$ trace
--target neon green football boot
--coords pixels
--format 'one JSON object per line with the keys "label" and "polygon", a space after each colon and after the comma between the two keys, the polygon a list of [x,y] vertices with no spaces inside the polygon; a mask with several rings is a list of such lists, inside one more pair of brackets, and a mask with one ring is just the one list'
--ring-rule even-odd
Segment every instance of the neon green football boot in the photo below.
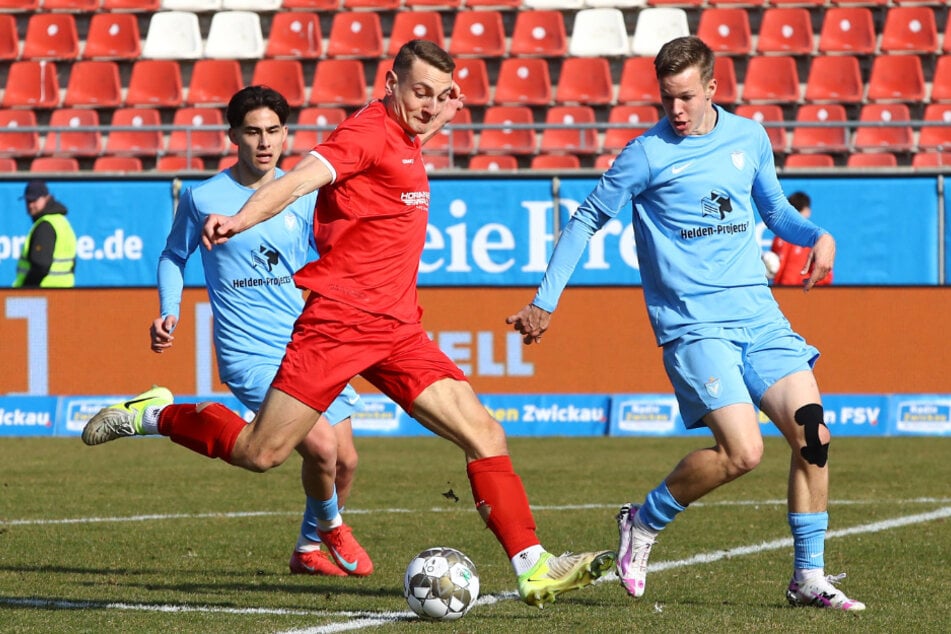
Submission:
{"label": "neon green football boot", "polygon": [[613,551],[599,551],[601,552],[569,553],[555,556],[547,552],[543,554],[532,569],[518,577],[518,591],[521,598],[527,604],[539,607],[554,602],[559,594],[588,586],[605,573],[613,568],[616,556]]}
{"label": "neon green football boot", "polygon": [[123,437],[138,435],[144,435],[142,424],[143,417],[147,409],[151,407],[162,407],[172,404],[174,395],[166,388],[154,385],[153,388],[131,399],[103,408],[87,422],[82,433],[82,441],[88,445],[97,445]]}

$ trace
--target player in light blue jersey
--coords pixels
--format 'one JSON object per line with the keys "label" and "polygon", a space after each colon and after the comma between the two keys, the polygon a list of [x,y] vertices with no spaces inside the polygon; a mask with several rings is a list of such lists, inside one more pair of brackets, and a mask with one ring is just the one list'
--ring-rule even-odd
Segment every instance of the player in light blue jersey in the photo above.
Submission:
{"label": "player in light blue jersey", "polygon": [[791,445],[792,457],[788,488],[788,517],[794,540],[794,572],[786,593],[789,603],[853,611],[866,607],[843,594],[824,573],[824,544],[827,525],[829,431],[824,423],[820,393],[812,369],[819,352],[793,331],[771,294],[754,229],[753,202],[769,228],[785,240],[811,248],[805,291],[831,271],[836,248],[832,236],[803,217],[789,204],[778,181],[768,136],[757,122],[730,114],[715,104],[714,52],[696,37],[682,37],[663,45],[654,62],[666,118],[628,144],[565,226],[533,303],[507,319],[529,344],[538,342],[549,326],[552,312],[592,234],[633,204],[633,225],[647,311],[687,427],[708,426],[717,444],[686,455],[641,505],[625,504],[617,515],[620,537],[617,570],[623,586],[633,597],[644,595],[648,556],[658,533],[689,505],[714,489],[752,470],[761,461],[763,442],[754,404],[767,414]]}
{"label": "player in light blue jersey", "polygon": [[[200,251],[214,322],[214,339],[220,378],[243,404],[257,413],[281,362],[295,322],[305,303],[291,276],[308,261],[317,192],[299,198],[279,215],[241,234],[218,248]],[[236,92],[228,107],[229,137],[239,150],[236,165],[184,191],[157,269],[161,316],[151,326],[152,349],[159,354],[172,346],[174,329],[179,320],[184,268],[189,257],[199,245],[205,220],[209,213],[234,215],[259,187],[284,174],[277,166],[287,134],[288,104],[279,92],[255,85]],[[289,565],[293,573],[326,575],[369,574],[373,564],[351,536],[339,513],[351,487],[357,460],[350,419],[359,399],[356,392],[348,385],[297,449],[303,457],[302,480],[308,498],[298,541]],[[321,536],[325,537],[333,559],[320,549]],[[336,564],[338,554],[346,563]],[[354,556],[364,559],[354,565]]]}

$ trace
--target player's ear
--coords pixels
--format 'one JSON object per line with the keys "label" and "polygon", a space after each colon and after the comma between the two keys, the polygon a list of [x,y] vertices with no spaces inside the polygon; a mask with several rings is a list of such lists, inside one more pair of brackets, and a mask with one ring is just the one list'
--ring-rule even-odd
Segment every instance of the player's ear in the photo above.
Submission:
{"label": "player's ear", "polygon": [[393,70],[389,70],[386,74],[385,83],[385,91],[387,95],[393,95],[395,92],[398,79],[396,74]]}

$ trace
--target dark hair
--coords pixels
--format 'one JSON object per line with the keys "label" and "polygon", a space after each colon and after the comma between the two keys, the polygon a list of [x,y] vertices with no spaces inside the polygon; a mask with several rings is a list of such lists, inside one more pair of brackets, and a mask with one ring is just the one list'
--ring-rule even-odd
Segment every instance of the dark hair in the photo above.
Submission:
{"label": "dark hair", "polygon": [[246,115],[250,112],[262,108],[267,108],[273,111],[278,117],[282,125],[286,125],[290,112],[290,108],[285,98],[278,92],[266,86],[257,85],[246,87],[234,94],[229,102],[226,113],[227,120],[231,128],[238,128],[242,126]]}
{"label": "dark hair", "polygon": [[705,83],[713,78],[715,56],[712,50],[701,39],[694,36],[686,36],[673,39],[663,45],[654,60],[655,74],[658,79],[676,75],[696,65],[699,69],[701,80]]}
{"label": "dark hair", "polygon": [[416,39],[405,43],[399,50],[393,62],[392,68],[398,77],[403,78],[410,70],[414,61],[419,59],[443,72],[452,73],[455,68],[455,63],[450,55],[435,43],[428,40]]}
{"label": "dark hair", "polygon": [[803,192],[796,192],[787,197],[790,203],[796,210],[801,212],[805,207],[811,207],[811,200],[809,196]]}

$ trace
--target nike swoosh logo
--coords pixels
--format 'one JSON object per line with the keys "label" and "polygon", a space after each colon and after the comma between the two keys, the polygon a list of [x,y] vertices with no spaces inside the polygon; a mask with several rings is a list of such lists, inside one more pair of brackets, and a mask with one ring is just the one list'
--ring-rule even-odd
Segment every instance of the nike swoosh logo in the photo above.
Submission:
{"label": "nike swoosh logo", "polygon": [[343,558],[337,550],[332,547],[328,545],[328,547],[333,553],[334,557],[343,568],[351,572],[355,571],[358,564],[357,560],[350,562]]}
{"label": "nike swoosh logo", "polygon": [[687,163],[683,164],[672,167],[671,171],[675,175],[679,174],[691,166],[692,162]]}
{"label": "nike swoosh logo", "polygon": [[126,409],[130,409],[132,405],[150,400],[151,400],[151,397],[144,398],[140,398],[124,402],[123,405]]}

